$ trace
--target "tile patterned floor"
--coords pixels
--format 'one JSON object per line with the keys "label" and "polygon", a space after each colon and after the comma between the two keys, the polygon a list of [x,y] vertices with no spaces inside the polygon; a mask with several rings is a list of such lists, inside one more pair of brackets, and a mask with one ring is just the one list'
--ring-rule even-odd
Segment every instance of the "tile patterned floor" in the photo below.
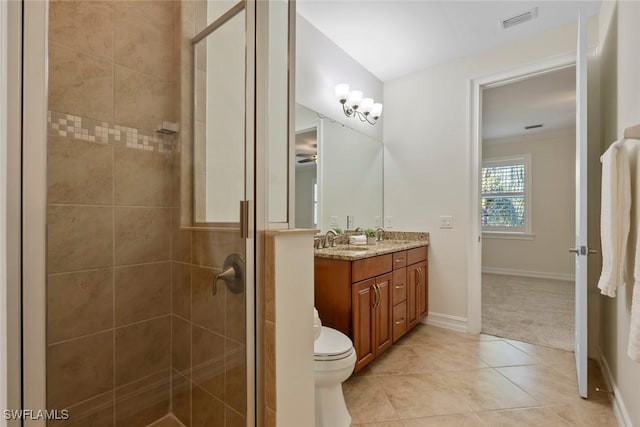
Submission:
{"label": "tile patterned floor", "polygon": [[609,402],[608,395],[596,392],[595,387],[604,387],[604,381],[596,362],[589,361],[589,400],[578,397],[574,371],[573,353],[569,352],[486,335],[470,335],[419,324],[379,358],[343,384],[346,402],[352,417],[353,427],[441,427],[556,426],[605,427],[618,425]]}

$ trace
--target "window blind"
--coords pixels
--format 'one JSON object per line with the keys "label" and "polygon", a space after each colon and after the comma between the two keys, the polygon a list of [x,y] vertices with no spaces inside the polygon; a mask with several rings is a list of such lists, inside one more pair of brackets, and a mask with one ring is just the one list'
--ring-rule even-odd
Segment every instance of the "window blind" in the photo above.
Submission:
{"label": "window blind", "polygon": [[525,226],[526,186],[525,174],[526,170],[524,161],[515,161],[510,164],[503,164],[492,166],[486,166],[482,168],[482,227],[500,227],[521,228]]}

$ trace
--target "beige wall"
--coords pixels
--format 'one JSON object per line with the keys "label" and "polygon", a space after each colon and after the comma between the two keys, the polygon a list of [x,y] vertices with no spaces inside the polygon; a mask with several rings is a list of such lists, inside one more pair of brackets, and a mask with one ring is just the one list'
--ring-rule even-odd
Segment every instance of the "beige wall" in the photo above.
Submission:
{"label": "beige wall", "polygon": [[570,278],[574,276],[574,256],[568,252],[568,248],[573,246],[575,230],[575,128],[483,142],[483,159],[516,156],[526,154],[531,154],[531,168],[532,232],[533,236],[531,240],[495,238],[484,235],[482,249],[482,269],[515,270],[523,273],[556,276],[560,278]]}
{"label": "beige wall", "polygon": [[[576,25],[569,25],[527,38],[518,42],[492,49],[384,83],[385,125],[384,129],[385,163],[385,215],[393,216],[394,228],[403,230],[430,231],[432,250],[430,260],[430,311],[467,318],[468,250],[470,214],[472,208],[469,204],[470,196],[469,158],[470,154],[470,83],[472,79],[507,71],[561,55],[574,54],[576,50]],[[439,229],[439,215],[453,215],[453,230]],[[596,32],[590,31],[591,45],[595,44]],[[590,30],[596,30],[596,26],[590,25]]]}
{"label": "beige wall", "polygon": [[[600,41],[602,66],[601,83],[603,99],[602,106],[603,131],[602,152],[615,140],[622,135],[624,127],[640,123],[640,57],[638,53],[638,40],[640,40],[640,27],[637,23],[640,19],[640,3],[628,1],[603,2],[600,18]],[[626,354],[628,339],[631,301],[634,279],[630,274],[626,281],[627,285],[619,290],[616,299],[601,297],[603,306],[601,330],[601,346],[603,361],[610,371],[612,381],[616,388],[616,399],[626,408],[627,422],[634,426],[640,425],[640,387],[640,364],[633,362]],[[630,250],[627,256],[633,259],[634,250]],[[638,224],[634,224],[632,228],[637,229]]]}
{"label": "beige wall", "polygon": [[292,229],[279,231],[267,231],[265,255],[266,268],[265,299],[265,386],[266,426],[314,426],[314,387],[315,383],[313,359],[313,254],[313,237],[315,230]]}

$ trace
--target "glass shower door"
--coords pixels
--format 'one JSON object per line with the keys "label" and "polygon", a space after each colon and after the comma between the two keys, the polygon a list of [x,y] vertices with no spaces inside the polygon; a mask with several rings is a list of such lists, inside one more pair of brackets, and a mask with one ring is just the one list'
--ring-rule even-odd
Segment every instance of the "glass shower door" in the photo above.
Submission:
{"label": "glass shower door", "polygon": [[251,203],[254,198],[254,172],[255,2],[134,0],[116,2],[49,2],[47,161],[46,405],[49,410],[65,411],[69,418],[50,421],[47,425],[145,427],[162,420],[162,426],[211,427],[255,425],[254,382],[254,222]]}
{"label": "glass shower door", "polygon": [[212,426],[252,425],[254,413],[253,392],[253,374],[248,367],[253,365],[253,332],[248,333],[246,325],[252,325],[253,307],[253,223],[250,201],[254,199],[253,180],[254,171],[253,156],[254,138],[253,91],[254,84],[252,33],[253,3],[241,1],[224,12],[218,2],[208,2],[208,7],[195,12],[207,16],[208,25],[192,38],[194,67],[193,76],[194,99],[193,128],[193,213],[192,249],[191,384],[191,421],[193,425]]}

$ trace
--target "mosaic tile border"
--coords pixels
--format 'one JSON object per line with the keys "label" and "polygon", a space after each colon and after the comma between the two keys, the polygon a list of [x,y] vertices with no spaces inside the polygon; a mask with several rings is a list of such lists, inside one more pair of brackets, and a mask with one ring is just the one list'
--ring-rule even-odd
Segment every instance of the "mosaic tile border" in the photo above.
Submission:
{"label": "mosaic tile border", "polygon": [[48,134],[67,137],[84,141],[107,144],[125,143],[127,147],[141,150],[169,154],[173,152],[175,136],[159,134],[151,131],[128,127],[69,114],[48,110]]}

